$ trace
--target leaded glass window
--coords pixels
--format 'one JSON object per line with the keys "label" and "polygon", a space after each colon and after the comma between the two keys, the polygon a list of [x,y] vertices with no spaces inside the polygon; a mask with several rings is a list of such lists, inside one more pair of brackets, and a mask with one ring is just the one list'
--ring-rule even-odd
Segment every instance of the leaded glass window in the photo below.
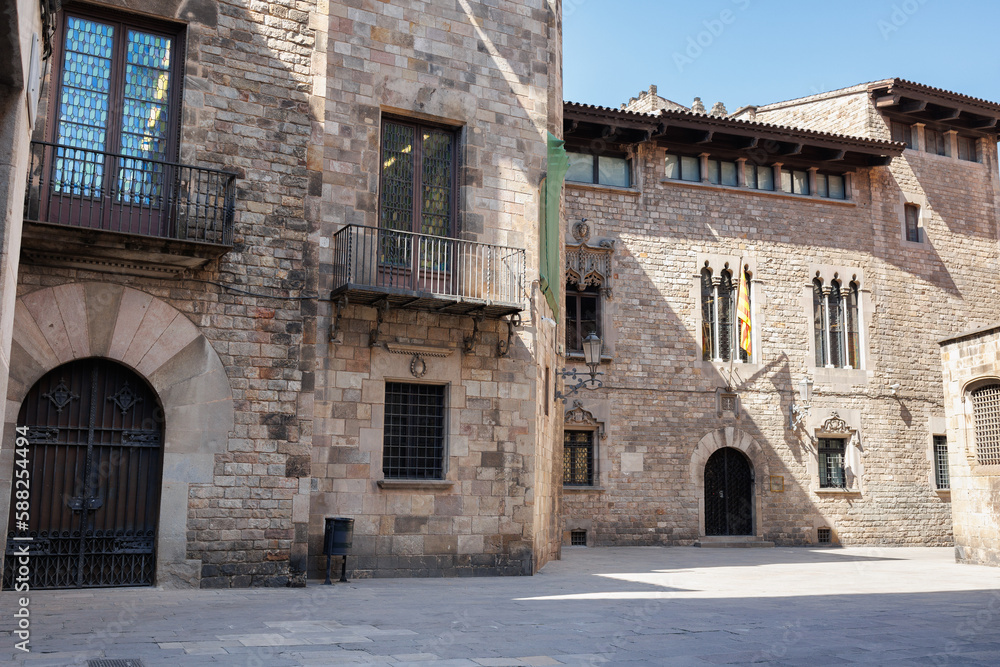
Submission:
{"label": "leaded glass window", "polygon": [[845,459],[845,440],[841,438],[819,438],[819,460],[820,488],[846,488],[846,480],[844,463]]}
{"label": "leaded glass window", "polygon": [[563,484],[567,486],[594,486],[594,431],[584,431],[564,430],[564,439]]}
{"label": "leaded glass window", "polygon": [[420,233],[440,237],[453,236],[456,211],[456,168],[458,148],[456,131],[399,120],[384,118],[382,130],[382,159],[380,205],[380,226],[385,229]]}
{"label": "leaded glass window", "polygon": [[174,128],[177,122],[176,95],[177,35],[145,27],[141,28],[119,21],[71,14],[65,15],[58,92],[54,126],[56,148],[53,181],[55,193],[99,198],[110,185],[116,202],[157,206],[163,203],[164,162],[174,159]]}
{"label": "leaded glass window", "polygon": [[1000,384],[991,384],[979,388],[971,392],[975,429],[975,446],[978,464],[989,465],[1000,464]]}

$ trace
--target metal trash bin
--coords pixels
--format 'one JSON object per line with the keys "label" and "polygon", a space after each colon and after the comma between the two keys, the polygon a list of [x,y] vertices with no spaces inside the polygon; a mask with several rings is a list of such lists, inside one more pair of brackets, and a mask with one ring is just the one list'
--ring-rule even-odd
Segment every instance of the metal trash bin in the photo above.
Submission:
{"label": "metal trash bin", "polygon": [[352,544],[354,519],[342,517],[326,517],[325,523],[323,554],[327,556],[327,568],[325,584],[331,584],[330,574],[331,570],[331,556],[342,556],[342,569],[340,582],[347,582],[346,573],[346,559]]}

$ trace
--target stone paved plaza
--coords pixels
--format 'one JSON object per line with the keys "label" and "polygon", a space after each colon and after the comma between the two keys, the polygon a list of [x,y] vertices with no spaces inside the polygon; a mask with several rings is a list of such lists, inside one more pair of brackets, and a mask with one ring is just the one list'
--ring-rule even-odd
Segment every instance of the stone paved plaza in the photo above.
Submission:
{"label": "stone paved plaza", "polygon": [[11,633],[16,593],[0,592],[0,664],[83,665],[95,658],[140,659],[143,665],[235,665],[262,666],[366,664],[373,665],[709,665],[730,664],[821,665],[1000,665],[1000,569],[955,564],[951,548],[736,549],[650,548],[568,549],[534,577],[455,579],[376,579],[326,586],[312,580],[307,588],[171,591],[136,589],[37,592],[31,598],[31,654],[17,653]]}

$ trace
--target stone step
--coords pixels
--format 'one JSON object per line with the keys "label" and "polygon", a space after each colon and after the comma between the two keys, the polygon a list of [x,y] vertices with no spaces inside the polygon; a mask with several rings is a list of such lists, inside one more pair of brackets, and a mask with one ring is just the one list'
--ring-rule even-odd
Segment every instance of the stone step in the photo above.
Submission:
{"label": "stone step", "polygon": [[752,536],[709,536],[701,538],[693,544],[694,547],[707,548],[771,548],[775,546],[774,542],[761,540]]}

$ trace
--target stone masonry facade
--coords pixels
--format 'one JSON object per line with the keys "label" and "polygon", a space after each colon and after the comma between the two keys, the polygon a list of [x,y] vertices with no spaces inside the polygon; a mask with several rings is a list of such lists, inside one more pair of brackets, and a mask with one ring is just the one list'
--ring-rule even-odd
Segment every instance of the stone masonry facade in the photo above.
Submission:
{"label": "stone masonry facade", "polygon": [[[906,148],[886,166],[860,167],[847,173],[849,198],[840,200],[668,179],[664,173],[665,154],[685,149],[684,145],[640,141],[626,147],[634,176],[630,188],[566,183],[567,235],[584,218],[593,236],[613,244],[613,293],[602,298],[601,327],[607,334],[604,388],[580,397],[580,405],[603,430],[595,458],[599,476],[592,487],[564,487],[564,545],[573,531],[584,531],[591,545],[693,544],[705,538],[704,464],[709,454],[723,446],[741,449],[753,465],[753,537],[784,545],[817,543],[820,528],[828,528],[833,543],[949,545],[952,540],[950,495],[933,485],[932,436],[946,434],[937,341],[961,328],[992,320],[998,280],[996,196],[998,188],[995,136],[978,141],[978,163]],[[727,364],[702,360],[700,270],[725,264],[750,267],[755,353],[752,363]],[[862,368],[817,368],[813,343],[812,278],[836,276],[860,284]],[[865,86],[756,109],[755,121],[888,141],[888,127]],[[819,489],[817,440],[833,423],[848,441],[845,468],[857,481],[846,489]],[[811,408],[800,427],[789,428],[789,413],[802,377],[813,381]],[[906,202],[921,206],[922,243],[906,241],[902,222]],[[718,393],[729,385],[738,396],[737,410],[722,409]],[[748,153],[752,159],[769,167],[781,157]],[[741,109],[747,133],[755,122]]]}
{"label": "stone masonry facade", "polygon": [[983,424],[978,422],[971,392],[997,385],[1000,374],[1000,328],[994,325],[942,340],[941,347],[944,375],[944,389],[947,420],[949,472],[952,497],[956,560],[960,562],[1000,566],[1000,520],[995,510],[1000,492],[1000,465],[994,460],[983,457],[979,448],[986,448],[979,438],[985,439]]}

